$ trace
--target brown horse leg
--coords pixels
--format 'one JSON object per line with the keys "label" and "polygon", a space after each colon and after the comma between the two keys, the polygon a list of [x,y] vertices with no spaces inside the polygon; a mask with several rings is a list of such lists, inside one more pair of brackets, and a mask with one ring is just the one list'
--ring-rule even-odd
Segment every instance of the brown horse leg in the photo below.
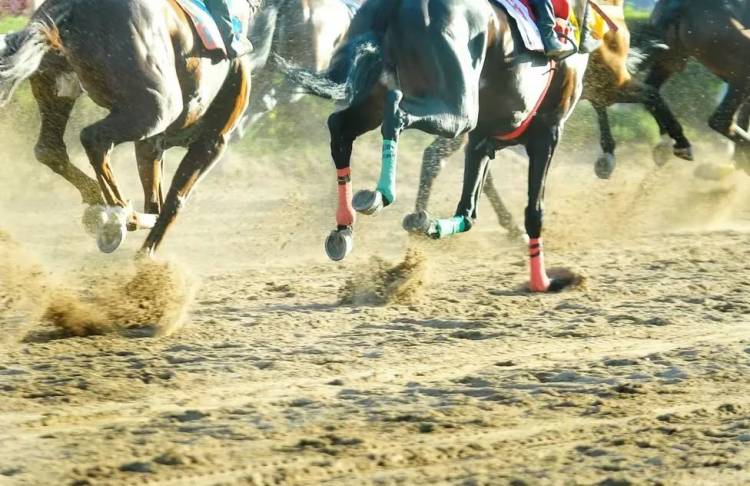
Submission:
{"label": "brown horse leg", "polygon": [[126,114],[121,111],[113,110],[107,117],[100,121],[83,129],[81,133],[81,142],[85,150],[99,182],[107,206],[117,206],[125,208],[127,203],[121,194],[112,171],[110,163],[111,153],[116,145],[128,141],[139,140],[148,134],[147,130],[136,124],[138,110],[132,110],[132,114]]}
{"label": "brown horse leg", "polygon": [[71,97],[57,96],[58,88],[55,75],[37,74],[30,79],[31,88],[38,105],[41,121],[41,126],[38,141],[35,147],[35,155],[38,160],[73,185],[80,193],[84,204],[95,205],[103,203],[99,187],[95,181],[71,163],[69,158],[64,140],[64,132],[76,99]]}
{"label": "brown horse leg", "polygon": [[226,146],[225,136],[220,136],[214,140],[206,139],[200,140],[191,144],[186,155],[180,164],[174,177],[164,205],[154,226],[142,247],[142,251],[151,256],[155,253],[162,241],[167,231],[178,215],[179,211],[183,209],[192,190],[200,179],[212,168],[219,159]]}
{"label": "brown horse leg", "polygon": [[164,203],[162,184],[163,158],[164,152],[157,144],[150,140],[136,142],[135,149],[139,175],[144,193],[144,213],[158,215]]}

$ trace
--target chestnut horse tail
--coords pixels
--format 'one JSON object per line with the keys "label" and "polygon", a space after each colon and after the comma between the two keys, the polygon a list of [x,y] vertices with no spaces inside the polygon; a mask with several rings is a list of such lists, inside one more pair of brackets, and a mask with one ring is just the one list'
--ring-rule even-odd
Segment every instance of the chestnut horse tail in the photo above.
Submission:
{"label": "chestnut horse tail", "polygon": [[67,18],[70,11],[70,2],[67,0],[53,1],[48,2],[34,14],[26,28],[20,31],[3,36],[0,40],[0,106],[7,104],[13,93],[20,83],[30,77],[36,72],[44,57],[51,50],[61,48],[58,26]]}

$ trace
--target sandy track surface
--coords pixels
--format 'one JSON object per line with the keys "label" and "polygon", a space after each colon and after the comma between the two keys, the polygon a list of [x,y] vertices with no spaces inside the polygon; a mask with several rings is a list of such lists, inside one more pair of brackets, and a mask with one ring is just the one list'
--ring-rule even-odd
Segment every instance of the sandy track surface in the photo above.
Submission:
{"label": "sandy track surface", "polygon": [[[750,481],[750,222],[746,175],[736,174],[717,184],[694,180],[691,168],[677,163],[658,171],[643,157],[608,182],[595,181],[588,166],[562,162],[552,173],[546,231],[550,265],[570,268],[586,277],[580,287],[556,295],[532,296],[521,290],[526,277],[523,247],[506,241],[486,208],[481,226],[461,238],[444,242],[411,241],[400,232],[399,219],[413,202],[406,193],[399,209],[360,223],[354,257],[342,266],[326,262],[321,244],[329,228],[333,186],[308,178],[285,180],[260,164],[248,169],[235,159],[207,181],[172,234],[163,255],[184,271],[196,289],[184,327],[169,336],[153,338],[118,332],[72,338],[46,324],[6,288],[0,322],[7,330],[0,366],[0,484],[478,484],[740,484]],[[16,272],[29,271],[45,282],[63,282],[85,300],[112,271],[126,269],[142,235],[133,236],[118,254],[104,258],[75,224],[80,208],[58,204],[75,196],[52,178],[39,182],[42,192],[12,191],[1,201],[4,228],[27,256],[15,258]],[[370,304],[366,296],[352,304],[340,304],[342,288],[379,286],[376,255],[397,264],[408,247],[418,256],[405,284],[413,291],[386,305]],[[505,161],[503,191],[516,215],[522,215],[525,167]],[[439,185],[434,207],[447,215],[454,203],[460,172],[456,167]],[[416,175],[412,167],[399,178],[404,194]],[[362,169],[359,181],[374,180],[372,173]],[[251,180],[275,180],[259,188]]]}

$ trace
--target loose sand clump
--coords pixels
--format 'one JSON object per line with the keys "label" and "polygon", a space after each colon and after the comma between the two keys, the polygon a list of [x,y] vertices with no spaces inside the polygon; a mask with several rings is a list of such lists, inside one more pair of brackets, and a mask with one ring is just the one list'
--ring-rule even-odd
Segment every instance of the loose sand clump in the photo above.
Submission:
{"label": "loose sand clump", "polygon": [[82,336],[119,332],[141,331],[145,335],[161,336],[170,334],[181,327],[192,299],[194,286],[183,270],[175,264],[143,260],[135,263],[128,269],[115,272],[107,270],[106,274],[85,275],[76,279],[48,273],[26,252],[5,233],[0,231],[0,317],[4,325],[3,340],[9,342],[18,341],[37,324],[49,324],[61,330],[65,335]]}
{"label": "loose sand clump", "polygon": [[160,262],[142,261],[136,264],[135,273],[132,277],[117,275],[111,278],[109,283],[87,299],[66,292],[54,294],[42,319],[70,334],[80,336],[118,331],[142,330],[149,335],[161,336],[170,334],[180,328],[184,321],[189,303],[192,299],[193,288],[183,271],[173,264]]}
{"label": "loose sand clump", "polygon": [[409,249],[402,261],[395,266],[378,257],[373,257],[370,262],[365,268],[349,278],[340,291],[340,303],[348,305],[373,305],[408,304],[417,300],[425,283],[426,269],[426,259],[423,253],[414,249]]}

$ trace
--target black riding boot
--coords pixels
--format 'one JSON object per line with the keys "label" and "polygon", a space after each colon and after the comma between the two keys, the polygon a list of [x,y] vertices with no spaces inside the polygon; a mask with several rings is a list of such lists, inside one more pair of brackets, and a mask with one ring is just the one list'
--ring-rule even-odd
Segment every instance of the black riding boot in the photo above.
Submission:
{"label": "black riding boot", "polygon": [[533,0],[533,5],[537,18],[537,24],[541,34],[546,56],[559,60],[575,52],[575,47],[570,43],[564,43],[559,39],[558,35],[555,31],[556,23],[556,18],[553,5],[551,0]]}
{"label": "black riding boot", "polygon": [[206,0],[206,5],[208,9],[215,21],[224,41],[228,57],[233,58],[243,56],[253,51],[252,43],[236,29],[226,0]]}

